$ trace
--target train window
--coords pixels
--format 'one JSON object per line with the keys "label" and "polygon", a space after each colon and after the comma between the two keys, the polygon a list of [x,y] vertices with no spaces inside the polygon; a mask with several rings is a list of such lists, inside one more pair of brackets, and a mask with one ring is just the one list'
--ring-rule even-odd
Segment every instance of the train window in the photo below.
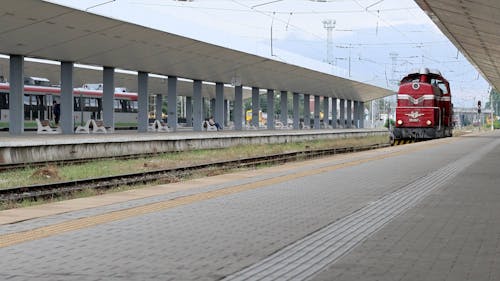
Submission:
{"label": "train window", "polygon": [[31,96],[27,95],[24,95],[23,99],[24,105],[30,105],[31,103]]}
{"label": "train window", "polygon": [[[75,97],[74,100],[74,111],[79,111],[81,110],[80,105],[81,107],[80,103],[80,99],[79,97]],[[53,103],[48,103],[51,104]]]}
{"label": "train window", "polygon": [[98,105],[97,99],[95,98],[89,98],[89,106],[92,107],[97,107]]}
{"label": "train window", "polygon": [[0,93],[0,109],[7,109],[9,108],[8,103],[8,94],[6,93]]}
{"label": "train window", "polygon": [[120,100],[114,100],[114,110],[117,112],[121,112],[122,110]]}
{"label": "train window", "polygon": [[121,105],[122,112],[128,112],[132,111],[130,109],[130,104],[128,100],[119,100]]}
{"label": "train window", "polygon": [[131,105],[132,111],[133,112],[137,113],[138,111],[138,102],[136,101],[131,101]]}

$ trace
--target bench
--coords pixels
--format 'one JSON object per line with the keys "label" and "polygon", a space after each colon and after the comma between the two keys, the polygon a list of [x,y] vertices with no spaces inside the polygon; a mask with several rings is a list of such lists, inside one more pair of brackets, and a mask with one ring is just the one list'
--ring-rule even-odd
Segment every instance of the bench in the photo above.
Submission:
{"label": "bench", "polygon": [[209,125],[211,124],[207,121],[204,121],[203,123],[203,127],[205,131],[218,131],[216,126],[214,125]]}
{"label": "bench", "polygon": [[37,117],[36,121],[37,125],[37,134],[58,134],[62,133],[61,128],[59,127],[51,127],[50,125],[50,121],[48,120],[39,120]]}
{"label": "bench", "polygon": [[92,130],[93,133],[107,133],[107,130],[105,126],[104,127],[104,122],[101,120],[92,120],[93,129]]}
{"label": "bench", "polygon": [[91,124],[93,120],[91,119],[89,119],[84,126],[77,126],[76,130],[75,128],[75,132],[76,134],[80,134],[84,133],[89,134],[90,132],[90,124]]}
{"label": "bench", "polygon": [[170,132],[170,129],[167,123],[162,122],[164,121],[157,120],[155,121],[156,125],[156,130],[159,132]]}

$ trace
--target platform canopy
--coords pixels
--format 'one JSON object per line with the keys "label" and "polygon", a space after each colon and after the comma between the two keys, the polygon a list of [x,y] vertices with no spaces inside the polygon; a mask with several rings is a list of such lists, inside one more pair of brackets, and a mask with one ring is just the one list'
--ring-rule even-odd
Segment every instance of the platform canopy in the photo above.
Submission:
{"label": "platform canopy", "polygon": [[364,101],[368,101],[390,95],[392,91],[379,87],[339,77],[315,70],[207,43],[143,26],[105,17],[59,5],[37,0],[4,0],[1,5],[0,28],[0,53],[60,61],[68,61],[90,65],[107,66],[156,74],[230,84],[236,76],[243,86],[286,91]]}
{"label": "platform canopy", "polygon": [[[36,60],[26,59],[24,63],[24,74],[28,77],[42,77],[47,79],[54,85],[58,85],[60,78],[60,66],[55,62],[47,63]],[[75,65],[73,78],[74,82],[74,88],[82,87],[85,83],[96,84],[102,83],[103,78],[102,73],[102,68]],[[137,92],[138,83],[136,73],[131,73],[131,71],[120,71],[118,68],[115,72],[115,87],[126,88],[128,92]],[[149,94],[159,94],[166,95],[168,87],[167,76],[155,75],[151,75],[148,82],[148,86]],[[193,85],[192,80],[186,79],[179,79],[177,85],[177,93],[181,96],[193,96]],[[204,82],[202,85],[202,96],[212,99],[216,96],[214,83]],[[7,56],[0,56],[0,71],[3,76],[8,79],[9,61]],[[226,84],[224,90],[224,98],[230,100],[234,100],[234,91],[231,86]],[[243,98],[247,98],[251,97],[251,89],[247,88],[243,88]]]}
{"label": "platform canopy", "polygon": [[441,30],[469,60],[493,87],[500,91],[500,0],[476,0],[472,1],[464,0],[416,0],[417,4],[425,11]]}

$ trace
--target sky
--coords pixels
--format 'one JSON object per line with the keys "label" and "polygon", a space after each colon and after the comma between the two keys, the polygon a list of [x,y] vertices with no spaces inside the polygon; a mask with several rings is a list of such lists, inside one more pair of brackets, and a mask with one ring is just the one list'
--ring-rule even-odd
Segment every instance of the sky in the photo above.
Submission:
{"label": "sky", "polygon": [[[165,31],[289,63],[302,66],[397,91],[397,82],[410,70],[425,67],[439,70],[450,83],[455,107],[474,107],[478,100],[486,100],[489,92],[489,85],[476,70],[441,32],[413,0],[258,0],[193,0],[189,1],[161,0],[49,0],[55,3]],[[324,22],[331,22],[331,41],[328,45],[328,33]]]}

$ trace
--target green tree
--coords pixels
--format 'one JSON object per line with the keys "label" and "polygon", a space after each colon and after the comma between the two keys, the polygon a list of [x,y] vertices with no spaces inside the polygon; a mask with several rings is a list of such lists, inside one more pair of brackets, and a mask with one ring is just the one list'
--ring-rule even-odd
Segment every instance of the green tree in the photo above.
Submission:
{"label": "green tree", "polygon": [[[497,115],[499,115],[500,105],[500,92],[492,88],[490,92],[490,101],[486,102],[485,106],[486,108],[492,108]],[[491,103],[493,106],[491,107]]]}

